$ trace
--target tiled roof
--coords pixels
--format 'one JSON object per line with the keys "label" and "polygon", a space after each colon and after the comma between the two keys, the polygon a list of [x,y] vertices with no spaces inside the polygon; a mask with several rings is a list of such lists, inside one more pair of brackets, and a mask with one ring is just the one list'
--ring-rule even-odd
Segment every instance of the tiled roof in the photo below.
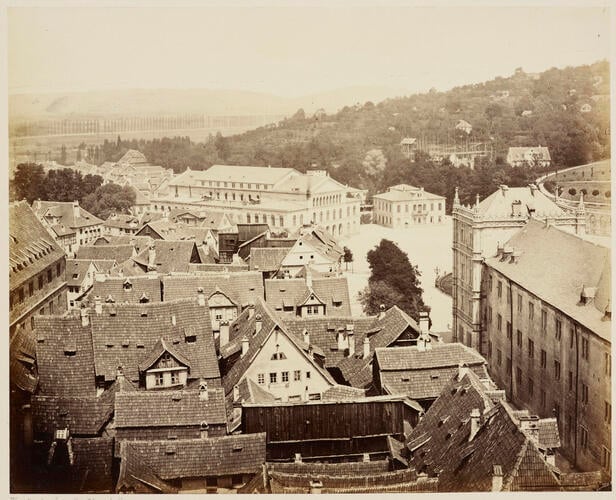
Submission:
{"label": "tiled roof", "polygon": [[538,443],[541,448],[559,448],[561,445],[558,427],[557,418],[545,418],[540,420],[537,422],[538,428]]}
{"label": "tiled roof", "polygon": [[[156,240],[151,244],[154,246],[155,254],[154,262],[156,266],[156,271],[162,274],[177,272],[187,272],[189,263],[195,263],[199,262],[198,252],[194,241],[176,241]],[[149,248],[145,248],[136,256],[132,260],[144,268],[144,270],[148,270]]]}
{"label": "tiled roof", "polygon": [[476,365],[481,365],[486,363],[485,359],[476,351],[460,343],[440,343],[432,342],[429,348],[425,350],[419,350],[417,346],[389,348],[377,348],[375,354],[381,371],[408,371],[429,369],[445,367],[458,367],[459,364],[465,364],[469,366]]}
{"label": "tiled roof", "polygon": [[103,224],[106,227],[118,228],[127,229],[136,229],[140,227],[139,222],[139,218],[135,216],[128,214],[113,214],[106,219]]}
{"label": "tiled roof", "polygon": [[201,399],[199,390],[167,390],[155,391],[151,390],[131,392],[118,392],[115,397],[115,415],[114,420],[116,428],[177,427],[186,426],[198,426],[203,422],[210,424],[226,424],[226,417],[224,395],[222,388],[208,388],[208,400]]}
{"label": "tiled roof", "polygon": [[[244,335],[249,339],[249,347],[248,351],[244,356],[240,357],[230,369],[223,377],[223,386],[225,389],[225,394],[230,394],[234,386],[239,382],[269,336],[276,327],[294,343],[301,352],[308,352],[308,346],[301,340],[287,330],[282,320],[262,299],[258,299],[255,305],[255,314],[250,318],[246,320],[246,316],[241,316],[245,323],[239,327],[242,331],[241,335],[236,335],[233,340],[228,343],[228,348],[241,342]],[[322,368],[315,362],[313,362],[316,370],[333,385],[334,381],[327,371]],[[262,327],[260,332],[255,335],[255,317],[260,314],[262,318]],[[230,327],[230,331],[234,330],[234,323]],[[237,318],[235,323],[239,322]]]}
{"label": "tiled roof", "polygon": [[263,248],[250,248],[250,257],[249,264],[251,270],[257,270],[261,272],[275,271],[278,270],[284,258],[289,252],[289,248],[272,248],[267,247]]}
{"label": "tiled roof", "polygon": [[66,278],[68,286],[81,286],[86,278],[92,261],[88,260],[71,259],[67,259],[66,264]]}
{"label": "tiled roof", "polygon": [[564,215],[563,210],[557,206],[554,202],[535,187],[512,187],[502,186],[498,190],[493,193],[480,202],[477,207],[477,213],[486,217],[511,217],[512,207],[512,203],[520,201],[522,205],[522,213],[521,220],[529,215],[529,210],[534,210],[537,216],[551,215],[556,217]]}
{"label": "tiled roof", "polygon": [[[407,447],[410,452],[409,465],[419,472],[426,472],[431,476],[438,474],[439,491],[491,491],[493,467],[499,465],[503,473],[503,490],[554,489],[558,487],[557,479],[535,445],[518,427],[515,419],[504,402],[493,403],[487,395],[481,382],[472,371],[467,370],[460,376],[455,376],[412,431],[407,442]],[[471,420],[471,410],[477,408],[482,416],[478,431],[470,440]]]}
{"label": "tiled roof", "polygon": [[261,272],[247,272],[223,273],[204,273],[196,275],[163,276],[164,301],[173,300],[181,298],[197,298],[198,289],[202,288],[206,299],[218,290],[242,307],[256,302],[257,298],[263,298],[264,294],[263,282]]}
{"label": "tiled roof", "polygon": [[425,191],[422,188],[406,185],[391,186],[386,192],[374,195],[374,199],[380,199],[390,201],[408,201],[435,200],[440,200],[444,201],[445,197]]}
{"label": "tiled roof", "polygon": [[92,396],[96,394],[94,363],[94,357],[91,331],[89,326],[83,327],[79,317],[66,317],[39,315],[35,317],[36,347],[36,355],[39,377],[40,394],[51,396],[76,397]]}
{"label": "tiled roof", "polygon": [[133,165],[143,164],[147,164],[147,160],[144,154],[137,150],[129,149],[120,159],[117,163],[127,163]]}
{"label": "tiled roof", "polygon": [[146,356],[146,357],[142,359],[139,365],[140,371],[145,371],[152,367],[161,357],[164,353],[168,353],[184,367],[190,368],[191,362],[180,352],[173,347],[173,345],[163,339],[159,339],[158,341]]}
{"label": "tiled roof", "polygon": [[161,302],[161,280],[159,276],[155,274],[142,276],[122,277],[107,277],[101,278],[97,277],[89,295],[91,304],[97,295],[104,302],[111,298],[116,303],[138,303],[146,296],[149,302]]}
{"label": "tiled roof", "polygon": [[[179,301],[142,304],[102,304],[102,314],[90,313],[90,317],[94,355],[94,365],[97,375],[104,376],[105,380],[112,380],[116,378],[117,368],[121,367],[126,377],[132,380],[139,380],[139,362],[146,358],[159,340],[164,339],[186,358],[190,361],[189,380],[198,378],[215,379],[220,377],[216,356],[208,308],[200,306],[194,301],[185,300]],[[196,338],[195,342],[189,342],[191,335]]]}
{"label": "tiled roof", "polygon": [[122,440],[120,443],[120,468],[116,485],[116,493],[127,491],[137,493],[177,493],[177,488],[159,478],[149,464],[146,463],[147,458],[132,452],[131,441]]}
{"label": "tiled roof", "polygon": [[249,265],[244,263],[222,264],[217,264],[207,263],[195,264],[191,263],[189,266],[188,273],[206,273],[215,272],[219,273],[226,272],[231,272],[229,273],[248,271],[249,269]]}
{"label": "tiled roof", "polygon": [[74,457],[74,463],[71,469],[71,474],[75,483],[79,484],[79,491],[84,493],[89,492],[100,492],[109,493],[113,487],[113,438],[109,437],[99,437],[95,438],[76,438],[72,439],[72,446]]}
{"label": "tiled roof", "polygon": [[148,227],[157,234],[164,240],[171,241],[178,241],[187,240],[194,241],[198,244],[202,244],[206,240],[209,228],[186,224],[181,222],[176,222],[166,219],[158,219],[158,220],[150,222],[143,227],[137,234],[138,235]]}
{"label": "tiled roof", "polygon": [[9,348],[10,362],[10,382],[22,390],[33,394],[38,384],[38,378],[35,367],[36,353],[36,349],[34,333],[21,327],[17,327],[14,335],[10,340]]}
{"label": "tiled roof", "polygon": [[366,396],[366,392],[364,389],[353,387],[341,385],[337,384],[325,390],[322,394],[322,400],[329,401],[334,401],[355,400]]}
{"label": "tiled roof", "polygon": [[183,439],[171,441],[126,441],[122,443],[123,451],[123,460],[130,460],[137,459],[147,464],[150,469],[160,478],[164,480],[192,477],[221,476],[257,473],[265,462],[266,442],[265,433],[257,434],[243,434],[203,439]]}
{"label": "tiled roof", "polygon": [[[603,321],[604,311],[610,297],[611,267],[610,249],[588,241],[573,234],[542,223],[536,220],[531,220],[512,237],[506,244],[518,253],[517,262],[503,261],[498,256],[490,256],[485,261],[487,266],[496,270],[533,294],[569,316],[604,339],[611,340],[611,321]],[[581,293],[584,286],[598,288],[593,304],[579,305]]]}
{"label": "tiled roof", "polygon": [[259,403],[264,402],[271,402],[275,401],[275,396],[261,387],[249,378],[244,378],[238,385],[240,401]]}
{"label": "tiled roof", "polygon": [[197,185],[199,181],[241,182],[245,183],[274,185],[290,173],[297,170],[290,168],[279,168],[248,166],[222,165],[212,165],[209,169],[202,171],[187,170],[173,179],[170,184],[189,185]]}
{"label": "tiled roof", "polygon": [[104,426],[111,418],[114,409],[113,400],[97,397],[72,397],[68,398],[36,395],[32,397],[32,408],[33,426],[36,433],[52,434],[58,429],[68,428],[72,434],[93,436],[99,434]]}
{"label": "tiled roof", "polygon": [[343,256],[344,252],[332,235],[320,227],[314,227],[308,232],[300,236],[299,239],[312,247],[323,256],[329,258],[332,262],[336,262]]}
{"label": "tiled roof", "polygon": [[22,285],[49,266],[64,258],[65,253],[46,230],[25,201],[9,204],[9,269],[10,291]]}
{"label": "tiled roof", "polygon": [[[302,305],[310,294],[314,293],[318,299],[326,305],[326,315],[345,316],[351,315],[348,285],[346,277],[335,277],[333,278],[316,278],[312,280],[312,289],[308,288],[305,279],[271,279],[265,280],[265,294],[267,302],[277,310],[283,310],[283,305],[292,305],[296,307]],[[295,315],[295,309],[291,313]]]}
{"label": "tiled roof", "polygon": [[39,218],[44,218],[49,214],[58,219],[60,224],[73,229],[86,227],[94,225],[103,224],[103,221],[90,213],[81,207],[78,208],[78,214],[76,217],[74,211],[73,202],[44,201],[36,200],[33,204],[33,209]]}
{"label": "tiled roof", "polygon": [[134,251],[134,247],[128,243],[123,245],[104,245],[80,246],[76,254],[76,258],[82,260],[112,260],[120,264],[126,261],[132,257]]}

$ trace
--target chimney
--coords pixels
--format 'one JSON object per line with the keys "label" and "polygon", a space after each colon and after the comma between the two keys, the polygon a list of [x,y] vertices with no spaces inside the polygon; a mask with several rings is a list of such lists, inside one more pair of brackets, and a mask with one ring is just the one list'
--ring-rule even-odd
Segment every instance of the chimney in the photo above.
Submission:
{"label": "chimney", "polygon": [[229,321],[221,321],[219,325],[219,346],[221,347],[229,343]]}
{"label": "chimney", "polygon": [[254,302],[250,302],[247,308],[248,312],[248,317],[249,319],[253,317],[255,310],[255,306]]}
{"label": "chimney", "polygon": [[503,484],[503,473],[501,465],[494,465],[493,468],[492,480],[492,484],[491,491],[494,492],[498,492],[502,490]]}
{"label": "chimney", "polygon": [[151,244],[148,249],[148,261],[147,270],[148,272],[157,270],[156,269],[156,254],[155,245]]}
{"label": "chimney", "polygon": [[[532,196],[535,196],[535,194],[538,189],[537,185],[533,183],[532,183],[530,184],[529,185],[530,191]],[[556,197],[558,197],[558,189],[556,189]]]}
{"label": "chimney", "polygon": [[306,277],[305,282],[306,280],[306,286],[311,289],[313,285],[312,274],[310,267],[311,266],[306,265]]}
{"label": "chimney", "polygon": [[203,401],[207,401],[209,399],[208,386],[208,382],[202,379],[199,386],[199,399]]}
{"label": "chimney", "polygon": [[430,324],[429,313],[426,311],[420,311],[419,316],[419,323],[420,333],[422,333],[428,335],[429,329],[429,322]]}
{"label": "chimney", "polygon": [[116,381],[124,380],[124,376],[123,371],[121,366],[118,366],[117,370],[116,371]]}
{"label": "chimney", "polygon": [[522,215],[522,204],[520,200],[516,200],[512,202],[511,207],[512,208],[511,215],[513,217],[521,217]]}
{"label": "chimney", "polygon": [[233,390],[233,400],[234,402],[238,402],[240,398],[239,385],[234,385]]}
{"label": "chimney", "polygon": [[197,289],[197,293],[198,305],[201,306],[205,306],[206,304],[204,291],[202,287],[198,287]]}
{"label": "chimney", "polygon": [[348,350],[348,356],[350,357],[354,356],[355,352],[355,344],[354,325],[350,324],[345,328],[347,328]]}
{"label": "chimney", "polygon": [[260,313],[255,315],[255,335],[256,335],[261,331],[262,327],[262,317]]}
{"label": "chimney", "polygon": [[385,314],[385,306],[384,304],[380,304],[379,309],[380,313],[379,311],[378,319],[380,320],[384,318]]}
{"label": "chimney", "polygon": [[471,426],[469,438],[469,442],[473,440],[479,430],[480,426],[480,422],[481,414],[479,408],[473,408],[471,411],[470,418]]}
{"label": "chimney", "polygon": [[245,356],[248,352],[249,348],[249,339],[245,336],[244,336],[241,341],[242,346],[241,353],[241,357]]}
{"label": "chimney", "polygon": [[171,320],[172,326],[176,326],[176,322],[177,323],[175,314],[171,316]]}
{"label": "chimney", "polygon": [[103,314],[102,313],[102,301],[100,296],[96,296],[94,300],[95,300],[95,311],[97,315]]}
{"label": "chimney", "polygon": [[458,367],[458,371],[457,380],[460,381],[468,374],[468,368],[465,364],[461,363],[459,363]]}
{"label": "chimney", "polygon": [[364,462],[370,462],[370,457],[369,453],[363,453],[362,460]]}
{"label": "chimney", "polygon": [[72,205],[73,207],[73,214],[74,218],[76,218],[80,217],[80,212],[79,201],[73,201]]}
{"label": "chimney", "polygon": [[304,329],[303,332],[303,340],[305,344],[310,345],[310,335],[307,329]]}
{"label": "chimney", "polygon": [[295,463],[302,463],[302,457],[300,453],[295,453],[294,460]]}
{"label": "chimney", "polygon": [[344,337],[344,330],[341,326],[338,330],[337,337],[338,350],[340,351],[344,350],[345,346]]}
{"label": "chimney", "polygon": [[134,257],[138,255],[135,238],[131,238],[130,243],[132,247],[132,256]]}
{"label": "chimney", "polygon": [[365,336],[363,343],[363,358],[366,359],[369,357],[370,353],[370,343],[368,338],[366,337]]}
{"label": "chimney", "polygon": [[87,308],[86,309],[85,304],[82,303],[82,307],[80,311],[81,321],[82,326],[85,327],[89,325],[89,312]]}
{"label": "chimney", "polygon": [[507,185],[503,184],[501,184],[500,186],[499,184],[499,189],[500,189],[503,196],[506,196],[507,192],[509,188]]}

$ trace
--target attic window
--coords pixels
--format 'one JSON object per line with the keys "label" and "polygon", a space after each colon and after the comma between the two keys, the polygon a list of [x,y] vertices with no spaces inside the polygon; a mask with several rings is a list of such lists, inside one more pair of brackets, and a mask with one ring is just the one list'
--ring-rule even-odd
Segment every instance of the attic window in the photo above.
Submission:
{"label": "attic window", "polygon": [[176,446],[174,445],[167,445],[165,452],[168,455],[172,455],[176,453]]}
{"label": "attic window", "polygon": [[433,374],[429,377],[433,380],[438,379],[439,377],[439,375],[437,374]]}
{"label": "attic window", "polygon": [[79,275],[76,273],[75,272],[72,276],[73,279],[78,279]]}
{"label": "attic window", "polygon": [[112,318],[113,317],[117,316],[117,311],[115,307],[109,309],[109,314]]}
{"label": "attic window", "polygon": [[142,349],[144,349],[145,346],[144,345],[142,342],[137,342],[136,347]]}
{"label": "attic window", "polygon": [[286,355],[282,352],[277,352],[273,354],[272,353],[271,360],[282,360],[287,359]]}
{"label": "attic window", "polygon": [[115,303],[115,300],[112,295],[108,295],[106,299],[105,300],[106,303]]}
{"label": "attic window", "polygon": [[405,382],[409,382],[410,381],[410,377],[406,376],[402,376],[404,377],[401,377],[401,381]]}
{"label": "attic window", "polygon": [[243,447],[241,444],[236,444],[238,443],[234,444],[232,449],[233,451],[234,452],[238,452],[242,451]]}
{"label": "attic window", "polygon": [[115,345],[111,342],[109,341],[105,344],[107,348],[111,348]]}
{"label": "attic window", "polygon": [[169,434],[168,436],[168,440],[176,440],[178,439],[177,435],[173,434]]}
{"label": "attic window", "polygon": [[74,356],[76,353],[76,346],[74,345],[69,345],[64,347],[64,354],[67,356]]}
{"label": "attic window", "polygon": [[132,283],[128,279],[124,281],[123,285],[123,289],[126,291],[132,290]]}
{"label": "attic window", "polygon": [[141,311],[140,316],[143,317],[147,317],[148,315],[147,309],[146,311],[145,309]]}
{"label": "attic window", "polygon": [[128,341],[130,340],[126,339],[122,341],[122,347],[126,348],[129,347],[130,342]]}
{"label": "attic window", "polygon": [[182,398],[183,397],[179,394],[176,394],[172,395],[172,400],[175,401],[180,401]]}

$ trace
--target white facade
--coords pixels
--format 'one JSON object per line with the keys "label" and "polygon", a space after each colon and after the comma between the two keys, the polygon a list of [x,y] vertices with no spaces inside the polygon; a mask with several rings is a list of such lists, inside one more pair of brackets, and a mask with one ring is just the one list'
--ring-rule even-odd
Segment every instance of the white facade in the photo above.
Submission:
{"label": "white facade", "polygon": [[375,195],[373,199],[373,221],[377,224],[393,228],[404,228],[418,225],[443,223],[445,219],[445,197],[429,193],[420,188],[404,184],[390,187],[387,192]]}
{"label": "white facade", "polygon": [[300,350],[281,330],[274,329],[244,375],[282,401],[306,401],[312,399],[320,399],[323,392],[333,385],[319,370],[313,361],[309,359],[307,354]]}

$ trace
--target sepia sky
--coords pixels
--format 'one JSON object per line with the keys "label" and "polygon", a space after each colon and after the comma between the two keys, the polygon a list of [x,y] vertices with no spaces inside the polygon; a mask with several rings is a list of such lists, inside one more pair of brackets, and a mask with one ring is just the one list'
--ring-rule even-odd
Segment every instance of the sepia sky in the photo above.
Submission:
{"label": "sepia sky", "polygon": [[317,4],[310,6],[221,6],[169,8],[153,7],[12,7],[8,11],[9,93],[70,91],[135,88],[205,88],[251,90],[285,96],[297,96],[356,85],[383,86],[409,91],[424,91],[433,86],[442,91],[457,85],[510,75],[519,65],[529,72],[594,62],[609,57],[609,17],[607,9],[596,7],[531,6],[509,8],[479,7],[358,6]]}

